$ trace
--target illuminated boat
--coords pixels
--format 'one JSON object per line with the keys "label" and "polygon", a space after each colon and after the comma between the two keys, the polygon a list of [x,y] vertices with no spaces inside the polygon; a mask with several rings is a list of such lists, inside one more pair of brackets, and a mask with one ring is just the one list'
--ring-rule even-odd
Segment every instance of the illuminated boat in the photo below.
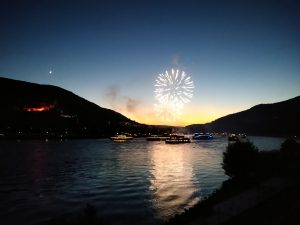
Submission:
{"label": "illuminated boat", "polygon": [[168,139],[166,138],[170,138],[165,136],[152,135],[146,138],[147,141],[162,141]]}
{"label": "illuminated boat", "polygon": [[117,134],[117,135],[110,137],[110,139],[117,142],[121,142],[131,140],[133,139],[133,137],[122,134]]}
{"label": "illuminated boat", "polygon": [[192,139],[197,140],[209,140],[213,139],[213,135],[208,133],[204,134],[205,133],[195,133],[192,138]]}
{"label": "illuminated boat", "polygon": [[166,139],[165,142],[167,144],[178,144],[185,143],[189,143],[191,142],[189,138],[179,135],[172,135]]}

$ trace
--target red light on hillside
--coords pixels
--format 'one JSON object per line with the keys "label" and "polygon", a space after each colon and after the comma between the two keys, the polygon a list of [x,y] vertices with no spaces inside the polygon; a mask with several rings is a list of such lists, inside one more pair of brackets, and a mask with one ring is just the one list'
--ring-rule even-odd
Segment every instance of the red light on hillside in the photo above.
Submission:
{"label": "red light on hillside", "polygon": [[24,111],[29,112],[43,112],[51,110],[53,107],[54,109],[54,105],[45,105],[47,106],[33,107],[24,107]]}

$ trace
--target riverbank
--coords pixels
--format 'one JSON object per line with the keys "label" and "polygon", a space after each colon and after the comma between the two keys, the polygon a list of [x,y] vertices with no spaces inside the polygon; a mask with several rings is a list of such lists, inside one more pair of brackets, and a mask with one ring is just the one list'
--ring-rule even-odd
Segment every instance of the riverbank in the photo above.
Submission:
{"label": "riverbank", "polygon": [[[233,177],[223,183],[222,187],[210,196],[182,214],[176,216],[166,223],[166,225],[180,224],[191,225],[202,225],[200,224],[211,225],[260,224],[264,225],[269,224],[274,225],[299,224],[300,220],[300,179],[299,175],[300,167],[300,145],[293,141],[289,140],[284,143],[279,151],[268,152],[255,152],[256,156],[251,158],[245,158],[256,163],[252,165],[247,176],[234,176],[235,173],[239,174],[237,170],[243,168],[234,168],[234,159],[237,155],[231,155],[228,161],[232,164],[225,167],[230,169],[230,173],[233,173]],[[238,149],[237,153],[239,157],[238,160],[244,158],[241,154],[242,149]],[[252,154],[257,150],[253,149]],[[242,154],[249,154],[247,151]]]}
{"label": "riverbank", "polygon": [[299,224],[300,206],[300,195],[298,191],[300,187],[300,180],[296,177],[293,176],[289,177],[274,177],[259,183],[243,183],[243,181],[233,181],[235,180],[226,181],[224,186],[213,194],[207,199],[198,204],[184,213],[175,217],[166,223],[166,225],[180,224],[191,225],[199,225],[203,224],[208,225],[217,225],[222,224],[226,225],[245,224],[272,224],[277,225],[290,224],[294,224],[293,221],[298,221]]}
{"label": "riverbank", "polygon": [[295,183],[287,187],[263,201],[257,205],[243,212],[227,221],[224,225],[240,225],[238,224],[249,225],[257,224],[264,225],[298,225],[300,222],[300,184],[299,179]]}

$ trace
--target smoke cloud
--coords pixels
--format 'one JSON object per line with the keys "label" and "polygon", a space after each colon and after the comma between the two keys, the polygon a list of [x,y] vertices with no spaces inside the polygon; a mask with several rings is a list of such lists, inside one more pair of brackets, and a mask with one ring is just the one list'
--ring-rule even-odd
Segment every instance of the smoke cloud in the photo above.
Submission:
{"label": "smoke cloud", "polygon": [[177,53],[173,55],[172,58],[172,64],[175,66],[179,66],[180,56],[180,55],[181,54]]}
{"label": "smoke cloud", "polygon": [[108,87],[105,93],[105,98],[109,105],[114,109],[115,109],[116,103],[117,102],[120,91],[120,87],[117,85],[112,85]]}
{"label": "smoke cloud", "polygon": [[135,112],[138,105],[139,105],[139,101],[136,100],[132,98],[126,96],[124,97],[126,101],[126,110],[131,113],[134,113]]}
{"label": "smoke cloud", "polygon": [[126,96],[121,94],[120,88],[121,87],[115,84],[108,87],[105,92],[105,100],[109,105],[111,108],[112,109],[126,115],[131,117],[135,117],[135,112],[137,112],[138,105],[141,103],[137,100],[131,97]]}

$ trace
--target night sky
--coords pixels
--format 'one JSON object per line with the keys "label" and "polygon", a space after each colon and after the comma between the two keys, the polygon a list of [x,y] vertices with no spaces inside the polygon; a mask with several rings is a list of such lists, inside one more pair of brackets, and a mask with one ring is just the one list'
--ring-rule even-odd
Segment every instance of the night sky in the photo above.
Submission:
{"label": "night sky", "polygon": [[153,124],[165,124],[153,112],[155,78],[161,73],[172,68],[178,68],[185,71],[194,81],[194,95],[192,101],[185,106],[182,118],[168,124],[179,125],[208,122],[222,116],[243,110],[260,103],[270,103],[288,99],[300,95],[300,1],[254,1],[250,0],[220,1],[115,1],[61,1],[48,0],[26,1],[0,0],[0,76],[37,83],[56,85],[71,91],[103,107],[114,109],[139,122]]}

